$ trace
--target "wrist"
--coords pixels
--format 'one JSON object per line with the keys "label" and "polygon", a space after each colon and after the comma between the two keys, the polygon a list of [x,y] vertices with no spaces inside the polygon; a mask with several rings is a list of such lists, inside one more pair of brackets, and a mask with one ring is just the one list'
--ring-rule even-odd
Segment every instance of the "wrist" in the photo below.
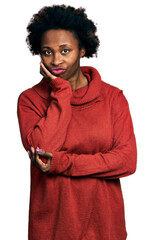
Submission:
{"label": "wrist", "polygon": [[59,77],[56,77],[56,78],[51,81],[50,81],[49,85],[52,87],[53,91],[56,91],[63,88],[66,89],[66,87],[71,89],[72,92],[71,86],[69,82],[69,81],[63,79]]}

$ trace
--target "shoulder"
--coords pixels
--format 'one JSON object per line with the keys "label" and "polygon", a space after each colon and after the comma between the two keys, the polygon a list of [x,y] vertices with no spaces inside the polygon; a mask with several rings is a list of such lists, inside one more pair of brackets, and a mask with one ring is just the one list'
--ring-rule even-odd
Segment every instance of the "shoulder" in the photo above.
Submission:
{"label": "shoulder", "polygon": [[82,67],[82,70],[84,73],[87,72],[91,75],[91,77],[94,81],[94,85],[96,84],[95,89],[96,91],[96,85],[98,90],[99,87],[99,93],[104,102],[108,103],[110,105],[116,105],[116,103],[122,104],[126,105],[127,103],[126,97],[124,95],[123,90],[106,82],[102,80],[101,76],[97,69],[87,66],[89,67]]}
{"label": "shoulder", "polygon": [[103,81],[102,81],[101,85],[101,89],[102,97],[103,98],[105,102],[107,102],[113,106],[113,108],[119,107],[121,107],[119,108],[128,106],[128,102],[123,92],[123,90],[117,87]]}
{"label": "shoulder", "polygon": [[48,86],[44,80],[43,78],[40,82],[30,88],[27,89],[22,92],[21,93],[18,98],[18,102],[19,104],[23,104],[25,102],[29,102],[33,103],[41,101],[44,99],[48,100],[49,96],[50,90]]}
{"label": "shoulder", "polygon": [[33,87],[29,88],[20,93],[20,94],[18,98],[18,104],[24,104],[26,102],[33,101],[33,98],[34,100],[37,96],[37,94]]}
{"label": "shoulder", "polygon": [[102,80],[101,81],[101,92],[104,97],[109,98],[113,98],[117,96],[118,95],[124,91],[122,90],[121,89],[106,82]]}

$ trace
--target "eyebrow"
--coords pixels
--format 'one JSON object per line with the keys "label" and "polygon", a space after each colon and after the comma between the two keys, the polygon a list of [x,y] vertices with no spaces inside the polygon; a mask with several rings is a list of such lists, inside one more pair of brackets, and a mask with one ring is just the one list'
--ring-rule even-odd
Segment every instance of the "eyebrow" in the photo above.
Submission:
{"label": "eyebrow", "polygon": [[[59,47],[63,48],[61,47],[73,46],[70,44],[63,44],[59,46]],[[43,48],[51,49],[51,48],[47,46],[43,46]]]}

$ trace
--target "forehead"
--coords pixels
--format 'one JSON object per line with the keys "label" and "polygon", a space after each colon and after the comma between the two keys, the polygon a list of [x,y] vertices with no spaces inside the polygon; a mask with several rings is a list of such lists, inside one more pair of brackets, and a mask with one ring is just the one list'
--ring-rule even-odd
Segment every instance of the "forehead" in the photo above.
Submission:
{"label": "forehead", "polygon": [[68,30],[63,30],[59,29],[57,30],[49,30],[44,33],[42,38],[41,45],[42,47],[46,45],[47,46],[58,47],[56,46],[67,45],[78,46],[78,41],[75,37],[75,36],[72,32]]}

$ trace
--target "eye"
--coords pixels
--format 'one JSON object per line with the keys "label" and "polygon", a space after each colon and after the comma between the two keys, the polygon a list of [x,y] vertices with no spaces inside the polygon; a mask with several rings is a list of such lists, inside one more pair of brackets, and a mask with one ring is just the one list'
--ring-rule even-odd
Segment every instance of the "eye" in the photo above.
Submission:
{"label": "eye", "polygon": [[63,49],[62,52],[62,54],[66,54],[70,52],[70,50],[68,49]]}
{"label": "eye", "polygon": [[45,50],[44,49],[43,54],[47,56],[52,54],[53,53],[49,50]]}

